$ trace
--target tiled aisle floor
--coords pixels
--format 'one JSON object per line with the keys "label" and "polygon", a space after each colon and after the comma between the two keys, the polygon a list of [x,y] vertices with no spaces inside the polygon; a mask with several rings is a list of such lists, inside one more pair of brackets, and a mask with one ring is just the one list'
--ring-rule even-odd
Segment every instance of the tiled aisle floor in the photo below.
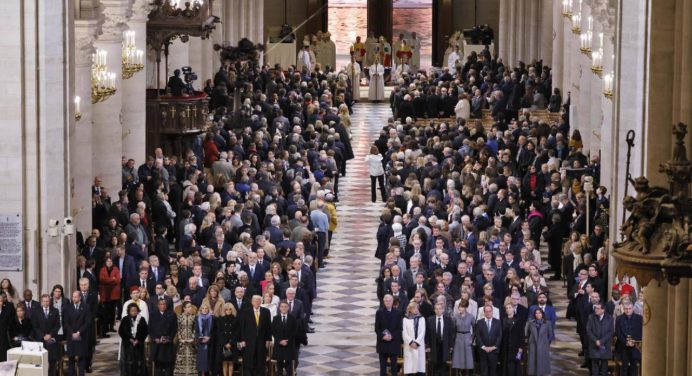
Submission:
{"label": "tiled aisle floor", "polygon": [[[378,362],[374,344],[374,315],[378,304],[376,296],[375,281],[379,263],[374,257],[376,242],[375,236],[382,202],[375,204],[370,203],[370,185],[368,173],[364,160],[382,125],[391,114],[388,104],[359,103],[355,106],[352,118],[352,142],[356,158],[348,162],[347,176],[340,181],[340,201],[337,205],[339,226],[334,236],[327,268],[317,276],[318,296],[313,305],[315,334],[309,334],[309,346],[301,348],[299,375],[357,375],[368,376],[378,374]],[[581,360],[576,356],[579,349],[578,339],[575,334],[575,322],[565,320],[566,294],[561,282],[549,282],[558,316],[557,340],[552,347],[552,375],[586,375],[587,371],[577,368]],[[94,363],[94,374],[110,376],[118,374],[116,359],[117,341],[114,337],[100,341]]]}

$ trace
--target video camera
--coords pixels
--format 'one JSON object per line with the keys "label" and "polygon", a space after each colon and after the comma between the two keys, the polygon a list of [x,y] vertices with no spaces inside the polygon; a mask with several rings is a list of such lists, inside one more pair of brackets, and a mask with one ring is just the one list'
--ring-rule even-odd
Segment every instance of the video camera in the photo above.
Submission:
{"label": "video camera", "polygon": [[189,66],[185,66],[181,68],[183,74],[183,78],[186,85],[186,92],[191,95],[194,91],[193,84],[194,81],[198,79],[198,78],[197,74],[193,72],[191,67]]}

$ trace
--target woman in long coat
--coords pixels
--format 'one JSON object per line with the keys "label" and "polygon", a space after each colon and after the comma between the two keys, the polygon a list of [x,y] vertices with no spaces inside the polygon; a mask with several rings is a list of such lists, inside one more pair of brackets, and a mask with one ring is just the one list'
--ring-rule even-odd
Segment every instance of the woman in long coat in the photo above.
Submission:
{"label": "woman in long coat", "polygon": [[99,296],[101,301],[103,316],[101,320],[102,333],[105,334],[113,330],[115,319],[115,310],[121,298],[121,276],[118,267],[114,266],[111,258],[107,258],[103,266],[99,272]]}
{"label": "woman in long coat", "polygon": [[135,303],[130,303],[127,307],[127,315],[123,318],[119,327],[118,332],[122,340],[123,352],[123,375],[142,376],[147,375],[145,352],[145,341],[148,335],[148,328],[146,320],[140,314],[139,306]]}
{"label": "woman in long coat", "polygon": [[507,303],[504,308],[506,315],[502,323],[502,340],[500,352],[500,361],[502,368],[502,376],[512,376],[521,375],[521,366],[520,362],[523,351],[522,347],[525,341],[525,329],[524,320],[515,315],[515,308],[511,303]]}
{"label": "woman in long coat", "polygon": [[9,328],[14,317],[14,308],[13,304],[7,301],[6,294],[0,291],[0,361],[6,361],[6,354],[10,347]]}
{"label": "woman in long coat", "polygon": [[234,363],[237,353],[236,337],[237,333],[236,319],[237,315],[235,308],[231,303],[225,303],[223,307],[224,315],[217,319],[216,332],[216,354],[217,364],[220,364],[222,370],[221,374],[224,376],[232,376]]}
{"label": "woman in long coat", "polygon": [[214,346],[215,322],[209,304],[202,303],[200,307],[198,316],[195,320],[195,328],[197,348],[197,369],[201,376],[207,375],[211,372],[213,361],[212,356],[214,353]]}
{"label": "woman in long coat", "polygon": [[196,349],[195,320],[194,307],[191,303],[186,301],[182,304],[183,309],[183,313],[178,316],[178,328],[177,339],[178,345],[174,373],[176,375],[197,375],[196,354]]}
{"label": "woman in long coat", "polygon": [[425,344],[425,333],[426,325],[425,318],[419,315],[418,303],[414,302],[410,302],[406,309],[406,316],[403,320],[403,329],[402,333],[403,343],[403,355],[404,363],[403,368],[404,374],[409,374],[413,375],[420,374],[424,374],[426,369]]}
{"label": "woman in long coat", "polygon": [[544,317],[544,313],[541,308],[537,308],[534,312],[534,317],[530,319],[526,325],[525,332],[528,344],[527,367],[529,375],[547,375],[551,373],[550,361],[551,357],[550,352],[550,343],[554,337],[552,325]]}
{"label": "woman in long coat", "polygon": [[452,361],[452,367],[461,371],[461,375],[469,374],[473,374],[474,367],[473,356],[473,330],[475,319],[473,315],[467,311],[469,304],[469,300],[460,300],[457,311],[452,317],[455,324],[456,336]]}

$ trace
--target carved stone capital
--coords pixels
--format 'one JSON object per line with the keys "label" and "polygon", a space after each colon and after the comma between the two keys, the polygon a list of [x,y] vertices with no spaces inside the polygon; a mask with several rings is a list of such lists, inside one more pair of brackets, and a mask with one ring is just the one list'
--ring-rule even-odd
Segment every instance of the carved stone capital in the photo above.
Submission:
{"label": "carved stone capital", "polygon": [[155,6],[152,0],[134,0],[132,7],[131,15],[130,20],[132,22],[146,22],[150,13],[154,8]]}
{"label": "carved stone capital", "polygon": [[94,51],[94,42],[101,31],[101,20],[75,20],[75,62],[77,66],[83,66],[85,65],[90,66],[92,61],[92,54]]}
{"label": "carved stone capital", "polygon": [[99,37],[99,41],[118,41],[122,40],[122,34],[127,28],[126,24],[129,19],[130,10],[132,4],[130,0],[101,0],[101,4],[103,8],[103,14],[104,20],[102,29],[102,33]]}
{"label": "carved stone capital", "polygon": [[615,19],[616,9],[611,5],[609,0],[592,0],[591,13],[595,21],[602,25],[603,29],[604,37],[609,39],[614,43],[615,31]]}

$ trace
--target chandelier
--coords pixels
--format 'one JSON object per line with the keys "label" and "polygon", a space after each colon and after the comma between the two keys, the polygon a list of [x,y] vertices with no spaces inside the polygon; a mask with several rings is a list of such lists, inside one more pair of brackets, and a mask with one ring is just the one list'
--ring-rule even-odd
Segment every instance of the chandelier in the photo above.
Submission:
{"label": "chandelier", "polygon": [[596,51],[592,52],[592,64],[591,68],[592,72],[596,74],[597,76],[602,77],[603,71],[603,63],[602,65],[603,57],[603,33],[599,33],[599,47]]}
{"label": "chandelier", "polygon": [[606,98],[611,99],[613,98],[613,89],[614,75],[611,71],[611,73],[605,75],[604,78],[604,87],[603,94]]}
{"label": "chandelier", "polygon": [[590,56],[592,51],[592,46],[593,24],[593,19],[590,15],[587,20],[588,21],[587,26],[587,30],[580,35],[580,50],[584,55]]}
{"label": "chandelier", "polygon": [[91,92],[92,96],[92,103],[98,103],[106,100],[116,92],[115,82],[116,78],[116,74],[108,71],[107,62],[107,51],[97,49],[96,53],[92,54],[92,88]]}
{"label": "chandelier", "polygon": [[562,3],[562,15],[567,18],[570,19],[572,15],[572,9],[573,3],[572,5],[572,0],[563,0]]}
{"label": "chandelier", "polygon": [[182,15],[186,17],[196,17],[199,13],[204,3],[204,0],[185,1],[181,0],[163,0],[162,9],[170,16],[175,16]]}
{"label": "chandelier", "polygon": [[128,79],[144,68],[143,59],[143,51],[136,48],[135,31],[131,30],[123,32],[122,59],[122,75],[123,79]]}
{"label": "chandelier", "polygon": [[571,15],[572,25],[572,29],[571,29],[574,34],[580,34],[581,32],[581,27],[580,29],[581,21],[581,16],[582,2],[583,1],[579,0],[577,10]]}

